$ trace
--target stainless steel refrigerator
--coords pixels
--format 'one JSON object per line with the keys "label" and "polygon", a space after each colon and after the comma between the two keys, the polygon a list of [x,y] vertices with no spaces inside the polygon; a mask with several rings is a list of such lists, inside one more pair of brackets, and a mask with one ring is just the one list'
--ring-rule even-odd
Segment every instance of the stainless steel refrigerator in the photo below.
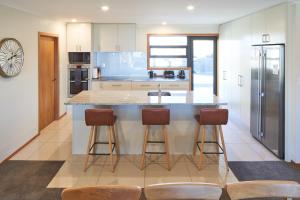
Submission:
{"label": "stainless steel refrigerator", "polygon": [[251,61],[252,59],[251,78],[251,109],[250,130],[252,135],[272,152],[280,158],[284,159],[284,126],[285,116],[284,118],[285,92],[284,88],[285,82],[284,68],[285,60],[285,49],[284,45],[255,45],[253,47]]}

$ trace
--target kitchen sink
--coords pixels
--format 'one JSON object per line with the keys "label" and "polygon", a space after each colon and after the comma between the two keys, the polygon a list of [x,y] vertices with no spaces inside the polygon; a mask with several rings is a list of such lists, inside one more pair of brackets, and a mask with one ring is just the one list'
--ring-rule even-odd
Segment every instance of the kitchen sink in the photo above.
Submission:
{"label": "kitchen sink", "polygon": [[148,92],[148,96],[171,96],[171,93],[169,92]]}

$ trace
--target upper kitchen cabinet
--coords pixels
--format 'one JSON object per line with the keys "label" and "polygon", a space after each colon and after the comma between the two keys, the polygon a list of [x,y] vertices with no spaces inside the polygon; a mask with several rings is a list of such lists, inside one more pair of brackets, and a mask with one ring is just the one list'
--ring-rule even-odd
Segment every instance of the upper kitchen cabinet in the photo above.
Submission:
{"label": "upper kitchen cabinet", "polygon": [[136,49],[136,25],[134,24],[119,24],[118,27],[118,39],[120,51],[135,51]]}
{"label": "upper kitchen cabinet", "polygon": [[73,23],[71,24],[67,24],[67,51],[70,52],[91,52],[91,24],[87,23]]}
{"label": "upper kitchen cabinet", "polygon": [[96,52],[109,52],[130,51],[135,51],[136,47],[136,28],[135,24],[94,24],[93,29],[93,50]]}
{"label": "upper kitchen cabinet", "polygon": [[259,44],[270,44],[285,43],[286,41],[286,29],[287,11],[287,7],[285,4],[281,4],[283,5],[276,6],[257,13],[251,16],[252,41],[252,45]]}

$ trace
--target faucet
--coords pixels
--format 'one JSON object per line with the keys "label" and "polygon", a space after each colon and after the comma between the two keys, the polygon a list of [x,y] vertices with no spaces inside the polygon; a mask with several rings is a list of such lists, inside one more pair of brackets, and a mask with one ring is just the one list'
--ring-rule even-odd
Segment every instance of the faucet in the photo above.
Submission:
{"label": "faucet", "polygon": [[158,92],[160,96],[161,94],[161,84],[159,84],[158,87]]}

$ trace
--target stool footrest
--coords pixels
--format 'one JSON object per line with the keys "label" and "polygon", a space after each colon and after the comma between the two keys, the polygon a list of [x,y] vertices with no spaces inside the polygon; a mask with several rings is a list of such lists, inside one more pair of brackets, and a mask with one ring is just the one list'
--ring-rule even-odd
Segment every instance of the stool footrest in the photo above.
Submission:
{"label": "stool footrest", "polygon": [[166,154],[166,152],[144,152],[147,154]]}
{"label": "stool footrest", "polygon": [[151,143],[164,144],[166,142],[162,141],[147,141],[147,143]]}
{"label": "stool footrest", "polygon": [[[212,141],[206,141],[203,143],[208,144],[214,144],[218,145],[219,149],[220,147],[221,152],[204,152],[203,150],[203,154],[224,154],[224,151],[222,147],[218,142]],[[201,152],[201,147],[198,145],[202,143],[203,142],[199,141],[197,142],[197,146],[200,152]]]}
{"label": "stool footrest", "polygon": [[[101,144],[109,144],[109,142],[95,142],[90,148],[88,155],[111,155],[108,153],[91,153],[91,152],[96,145]],[[112,152],[114,152],[116,144],[114,143],[116,142],[112,142]]]}

